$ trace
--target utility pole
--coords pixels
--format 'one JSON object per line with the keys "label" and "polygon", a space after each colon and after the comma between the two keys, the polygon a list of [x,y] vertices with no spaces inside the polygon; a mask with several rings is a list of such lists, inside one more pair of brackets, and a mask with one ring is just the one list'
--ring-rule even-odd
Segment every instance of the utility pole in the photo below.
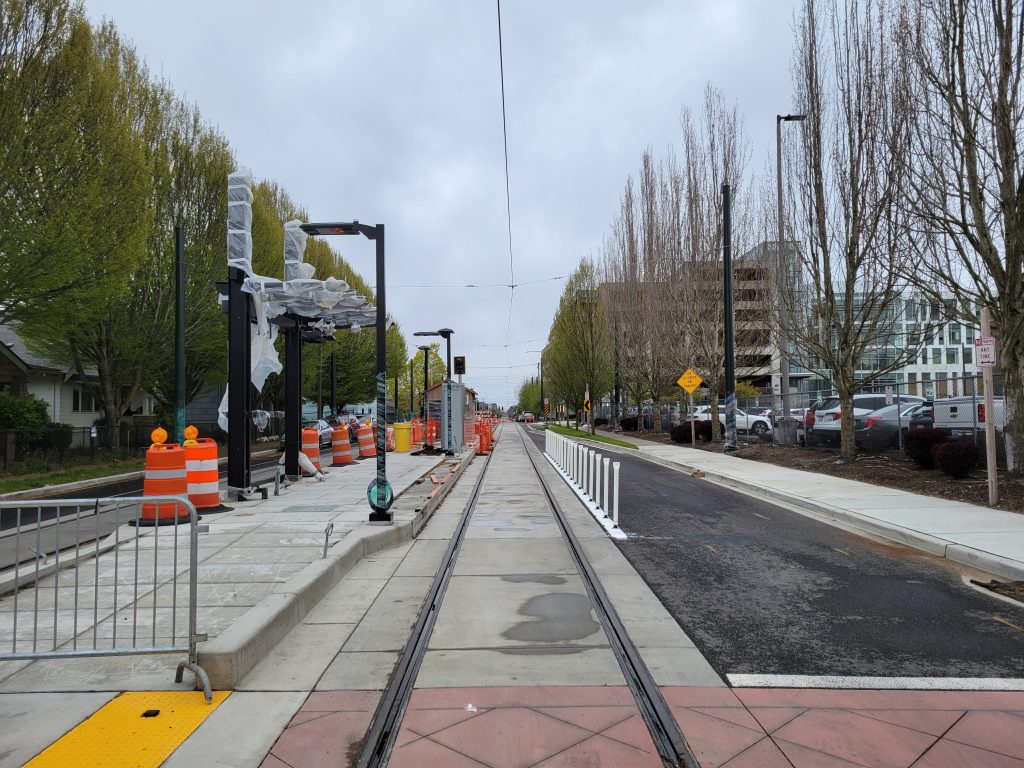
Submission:
{"label": "utility pole", "polygon": [[724,323],[726,411],[725,416],[726,423],[725,452],[730,453],[737,450],[736,433],[736,412],[734,342],[732,282],[731,231],[731,193],[730,184],[722,184],[723,214]]}
{"label": "utility pole", "polygon": [[[995,430],[994,383],[993,368],[989,364],[982,367],[984,394],[985,417],[986,467],[988,483],[989,501],[990,506],[997,504],[999,500],[996,437]],[[989,339],[992,335],[991,314],[987,307],[982,307],[981,312],[981,336]]]}

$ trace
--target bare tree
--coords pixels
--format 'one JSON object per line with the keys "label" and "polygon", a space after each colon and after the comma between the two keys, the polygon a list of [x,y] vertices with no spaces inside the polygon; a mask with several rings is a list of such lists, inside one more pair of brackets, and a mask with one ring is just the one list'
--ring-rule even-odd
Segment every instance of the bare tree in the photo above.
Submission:
{"label": "bare tree", "polygon": [[722,236],[722,183],[730,183],[733,191],[734,246],[742,253],[746,220],[743,182],[750,152],[742,119],[735,105],[727,105],[721,91],[708,84],[705,89],[703,112],[699,121],[689,109],[684,109],[681,120],[682,144],[680,247],[674,282],[678,287],[683,343],[679,348],[687,356],[679,360],[676,367],[694,367],[704,380],[710,396],[712,424],[718,423],[718,394],[724,383],[724,340]]}
{"label": "bare tree", "polygon": [[853,394],[916,357],[926,333],[904,336],[899,321],[910,263],[910,221],[901,204],[907,190],[912,105],[907,63],[895,41],[901,5],[883,0],[802,0],[793,68],[796,105],[807,115],[790,164],[798,178],[795,225],[800,227],[802,279],[799,289],[781,292],[780,299],[793,303],[788,316],[806,320],[786,330],[797,346],[799,363],[830,380],[840,397],[842,454],[850,457],[855,449],[853,429]]}
{"label": "bare tree", "polygon": [[1024,453],[1024,406],[1021,402],[1024,365],[1024,170],[1020,157],[1024,140],[1024,14],[1019,0],[920,0],[903,38],[909,58],[916,64],[918,107],[913,125],[913,162],[910,169],[909,202],[921,228],[914,241],[919,253],[916,275],[922,288],[941,301],[940,291],[954,298],[953,309],[969,324],[977,323],[976,305],[988,306],[998,331],[1002,367],[1006,374],[1011,457]]}

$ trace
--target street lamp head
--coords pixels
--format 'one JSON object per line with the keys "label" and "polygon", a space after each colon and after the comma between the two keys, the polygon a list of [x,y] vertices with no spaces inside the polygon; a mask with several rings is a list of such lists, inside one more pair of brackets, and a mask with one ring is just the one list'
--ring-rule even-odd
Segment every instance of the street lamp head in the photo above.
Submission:
{"label": "street lamp head", "polygon": [[431,349],[431,347],[426,345],[422,345],[417,347],[417,348],[425,353],[429,352]]}
{"label": "street lamp head", "polygon": [[357,219],[350,222],[318,223],[304,223],[299,226],[306,234],[314,236],[353,235],[361,234],[372,240],[376,238],[378,228],[361,224]]}
{"label": "street lamp head", "polygon": [[807,114],[790,114],[786,115],[777,115],[777,121],[803,121],[807,119]]}
{"label": "street lamp head", "polygon": [[454,330],[447,328],[443,328],[436,331],[425,332],[414,332],[413,336],[425,336],[429,337],[438,336],[448,339],[454,334]]}

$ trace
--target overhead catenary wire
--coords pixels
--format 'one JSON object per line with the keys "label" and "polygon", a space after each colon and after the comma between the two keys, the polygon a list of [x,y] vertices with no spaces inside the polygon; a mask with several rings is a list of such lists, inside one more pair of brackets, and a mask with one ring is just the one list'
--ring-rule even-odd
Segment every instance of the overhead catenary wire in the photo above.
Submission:
{"label": "overhead catenary wire", "polygon": [[507,323],[505,340],[507,345],[510,332],[513,307],[515,286],[513,244],[511,217],[509,168],[508,149],[507,114],[505,90],[503,56],[503,41],[502,36],[500,0],[496,0],[499,59],[499,69],[501,92],[502,122],[506,200],[506,208],[510,274],[510,292]]}

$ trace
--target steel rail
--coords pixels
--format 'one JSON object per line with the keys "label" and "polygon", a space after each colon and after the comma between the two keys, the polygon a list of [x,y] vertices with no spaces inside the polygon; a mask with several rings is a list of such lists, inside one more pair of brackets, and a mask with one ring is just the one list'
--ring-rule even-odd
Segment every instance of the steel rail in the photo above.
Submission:
{"label": "steel rail", "polygon": [[412,632],[392,673],[369,726],[356,767],[361,768],[379,768],[386,766],[401,724],[412,690],[461,547],[469,520],[476,505],[491,458],[492,452],[487,458],[461,516],[418,614]]}
{"label": "steel rail", "polygon": [[546,499],[556,518],[609,641],[611,648],[636,701],[659,755],[666,766],[674,768],[700,768],[699,762],[688,744],[650,671],[627,631],[556,499],[530,451],[531,446],[537,451],[520,428],[519,433],[528,457],[537,476]]}

